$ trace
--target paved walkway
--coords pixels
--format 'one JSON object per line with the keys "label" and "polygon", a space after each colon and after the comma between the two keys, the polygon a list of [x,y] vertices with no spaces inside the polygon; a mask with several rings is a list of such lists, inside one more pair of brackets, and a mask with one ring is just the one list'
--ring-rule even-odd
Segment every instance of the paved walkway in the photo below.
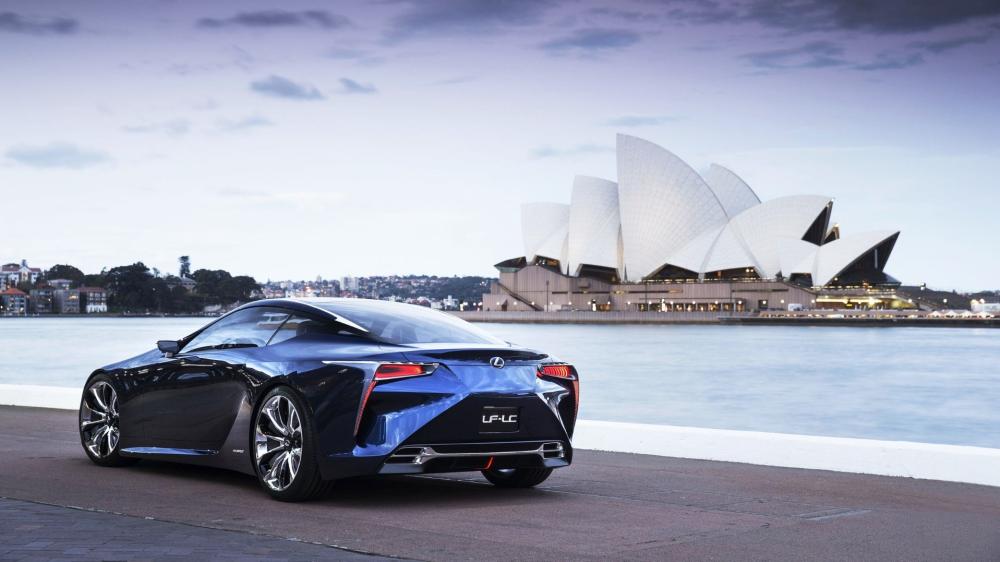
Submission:
{"label": "paved walkway", "polygon": [[[163,548],[198,548],[190,558],[296,559],[352,556],[333,547],[406,558],[442,560],[602,560],[606,559],[827,560],[1000,560],[1000,488],[961,484],[578,450],[574,466],[559,471],[537,490],[498,490],[476,475],[377,478],[342,481],[325,499],[301,505],[271,501],[250,477],[218,470],[144,461],[133,467],[111,470],[90,464],[79,445],[74,412],[0,406],[0,497],[124,514],[128,517],[11,503],[0,513],[0,529],[10,527],[7,514],[22,509],[58,512],[32,540],[54,541],[41,557],[85,558],[64,553],[67,548],[89,549],[102,558],[135,560],[173,555]],[[98,550],[108,545],[74,530],[74,525],[93,516],[133,529],[122,532],[130,546],[148,548],[153,555]],[[281,540],[293,537],[316,545]],[[16,559],[22,551],[2,554]]]}
{"label": "paved walkway", "polygon": [[0,560],[33,560],[100,561],[118,560],[141,561],[234,561],[265,560],[294,562],[317,560],[391,560],[386,558],[354,553],[325,546],[277,538],[101,512],[40,504],[0,498]]}

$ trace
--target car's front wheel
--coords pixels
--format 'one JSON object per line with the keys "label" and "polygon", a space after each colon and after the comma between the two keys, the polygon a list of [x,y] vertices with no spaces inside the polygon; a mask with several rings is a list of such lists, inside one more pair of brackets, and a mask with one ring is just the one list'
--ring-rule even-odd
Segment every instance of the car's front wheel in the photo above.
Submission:
{"label": "car's front wheel", "polygon": [[274,498],[284,501],[302,501],[315,498],[325,493],[329,483],[323,480],[315,457],[316,440],[312,421],[301,399],[289,388],[279,386],[269,392],[263,399],[255,417],[253,443],[256,473],[261,484]]}
{"label": "car's front wheel", "polygon": [[101,374],[91,379],[84,390],[79,411],[79,426],[81,442],[88,457],[96,464],[103,466],[123,466],[135,463],[137,459],[120,456],[119,444],[121,432],[119,421],[119,404],[118,395],[108,375]]}
{"label": "car's front wheel", "polygon": [[512,469],[488,469],[482,471],[483,476],[495,486],[507,488],[527,488],[536,486],[546,480],[552,474],[553,468],[514,468]]}

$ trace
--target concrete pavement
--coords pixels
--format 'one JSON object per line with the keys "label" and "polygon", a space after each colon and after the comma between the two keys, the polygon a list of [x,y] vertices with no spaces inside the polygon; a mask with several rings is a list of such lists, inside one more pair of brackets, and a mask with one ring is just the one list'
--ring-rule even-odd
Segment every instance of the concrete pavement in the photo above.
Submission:
{"label": "concrete pavement", "polygon": [[[143,523],[184,524],[210,545],[212,533],[219,533],[220,549],[235,548],[224,539],[238,533],[246,537],[244,557],[254,558],[253,540],[295,539],[317,544],[316,559],[353,555],[333,548],[407,558],[443,560],[474,559],[559,559],[876,560],[1000,560],[1000,488],[964,484],[578,450],[572,467],[558,471],[536,490],[498,490],[475,474],[343,480],[324,500],[303,504],[286,504],[269,500],[252,478],[223,471],[144,461],[133,467],[117,469],[98,468],[86,458],[77,439],[75,412],[0,406],[0,497],[121,514],[103,524],[130,527],[130,544],[155,544],[165,531]],[[72,517],[54,516],[54,525],[68,525],[87,515],[67,510]],[[289,547],[285,559],[310,557]],[[7,526],[7,507],[0,509],[0,527]],[[260,558],[275,559],[277,552],[261,550]]]}

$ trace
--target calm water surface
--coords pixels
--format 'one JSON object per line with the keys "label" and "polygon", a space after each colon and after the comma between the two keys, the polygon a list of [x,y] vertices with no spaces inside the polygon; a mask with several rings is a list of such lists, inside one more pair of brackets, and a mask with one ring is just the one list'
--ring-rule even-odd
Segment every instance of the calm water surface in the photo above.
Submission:
{"label": "calm water surface", "polygon": [[[484,324],[480,325],[504,339],[542,349],[578,366],[583,380],[582,418],[718,428],[975,445],[1000,448],[1000,330],[952,328],[880,328],[729,326],[635,326]],[[181,338],[207,321],[201,318],[32,318],[0,320],[0,382],[78,387],[95,367],[152,349],[157,339]]]}

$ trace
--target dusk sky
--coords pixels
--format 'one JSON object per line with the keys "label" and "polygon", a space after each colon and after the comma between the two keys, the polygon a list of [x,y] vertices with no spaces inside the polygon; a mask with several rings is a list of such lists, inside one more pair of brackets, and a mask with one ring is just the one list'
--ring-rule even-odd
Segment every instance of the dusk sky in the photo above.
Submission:
{"label": "dusk sky", "polygon": [[408,273],[496,275],[491,264],[522,254],[518,206],[536,200],[568,202],[574,174],[616,178],[614,144],[618,131],[654,141],[701,169],[716,161],[739,173],[764,200],[791,194],[819,194],[834,197],[834,218],[845,234],[886,228],[903,231],[886,271],[904,282],[967,290],[1000,288],[997,172],[1000,162],[1000,2],[993,0],[912,1],[688,0],[617,2],[507,1],[348,2],[0,1],[0,194],[3,198],[0,262],[27,260],[40,267],[69,262],[88,272],[136,261],[175,273],[177,256],[189,254],[195,267],[221,268],[263,280]]}

